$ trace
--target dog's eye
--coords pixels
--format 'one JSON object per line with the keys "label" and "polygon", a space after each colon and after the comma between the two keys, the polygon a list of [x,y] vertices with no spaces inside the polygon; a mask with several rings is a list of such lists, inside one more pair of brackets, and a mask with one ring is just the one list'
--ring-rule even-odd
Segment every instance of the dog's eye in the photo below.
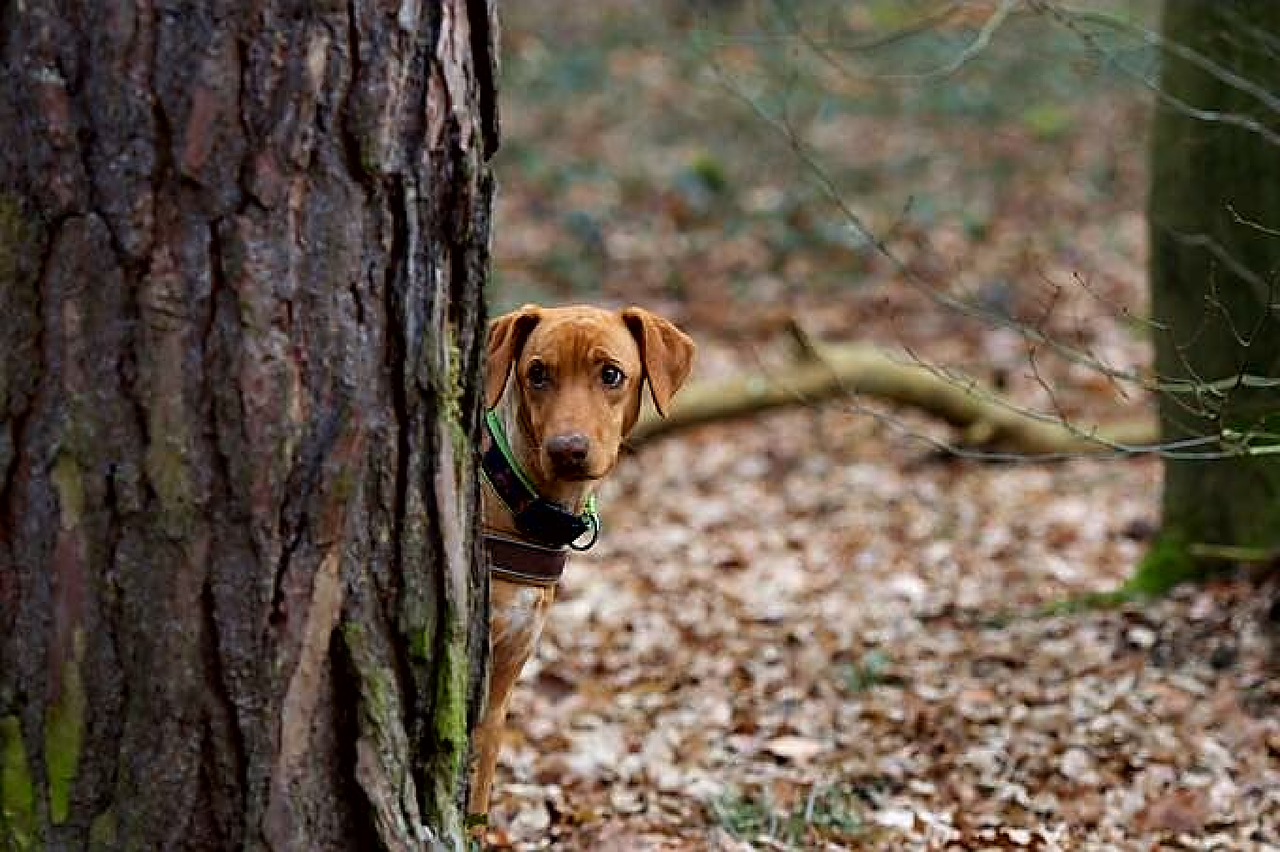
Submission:
{"label": "dog's eye", "polygon": [[530,385],[536,389],[542,389],[548,386],[550,379],[549,369],[542,362],[536,361],[530,364],[527,371],[527,378]]}
{"label": "dog's eye", "polygon": [[621,370],[612,365],[605,365],[601,370],[601,381],[607,387],[612,388],[616,388],[621,385],[625,377]]}

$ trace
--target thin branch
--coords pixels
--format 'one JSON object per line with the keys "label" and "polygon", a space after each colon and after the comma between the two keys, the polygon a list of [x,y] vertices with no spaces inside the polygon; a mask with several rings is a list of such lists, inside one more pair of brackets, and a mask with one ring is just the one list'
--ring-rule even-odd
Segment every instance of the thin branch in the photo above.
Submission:
{"label": "thin branch", "polygon": [[1241,224],[1270,236],[1280,237],[1280,230],[1269,228],[1255,221],[1243,217],[1234,207],[1229,201],[1226,206],[1228,210],[1237,224]]}
{"label": "thin branch", "polygon": [[1073,33],[1096,54],[1109,60],[1124,75],[1139,82],[1142,86],[1154,94],[1158,101],[1188,116],[1207,123],[1217,123],[1233,125],[1257,134],[1269,144],[1280,146],[1280,135],[1250,116],[1196,107],[1168,93],[1144,74],[1133,71],[1105,49],[1092,34],[1086,31],[1067,13],[1055,5],[1044,0],[1029,0],[1033,8],[1058,22]]}
{"label": "thin branch", "polygon": [[1144,43],[1180,58],[1208,73],[1218,81],[1254,97],[1270,111],[1280,114],[1280,98],[1269,90],[1217,63],[1190,47],[1168,39],[1159,33],[1130,23],[1107,13],[1084,10],[1067,9],[1044,0],[1038,0],[1037,6],[1043,7],[1051,5],[1058,16],[1076,21],[1098,24],[1136,37]]}
{"label": "thin branch", "polygon": [[938,68],[918,74],[900,75],[887,75],[887,79],[925,80],[952,75],[987,48],[995,34],[1018,4],[1019,0],[1002,0],[981,28],[971,43],[949,63]]}

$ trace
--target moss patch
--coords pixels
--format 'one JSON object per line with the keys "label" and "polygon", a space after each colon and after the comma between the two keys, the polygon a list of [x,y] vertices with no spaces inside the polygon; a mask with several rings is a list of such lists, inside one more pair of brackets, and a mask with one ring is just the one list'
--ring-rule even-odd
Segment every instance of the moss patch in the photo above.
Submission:
{"label": "moss patch", "polygon": [[63,530],[75,529],[78,525],[84,509],[84,495],[82,478],[79,466],[71,456],[60,452],[54,465],[51,478],[59,497],[60,524]]}
{"label": "moss patch", "polygon": [[95,817],[90,826],[89,841],[91,852],[110,852],[118,848],[118,837],[117,822],[114,810],[108,810]]}
{"label": "moss patch", "polygon": [[72,789],[77,775],[85,728],[86,698],[80,671],[80,662],[83,656],[83,631],[77,630],[74,639],[75,652],[72,659],[63,665],[61,699],[46,709],[44,731],[44,754],[49,787],[50,819],[56,825],[65,822],[69,815]]}
{"label": "moss patch", "polygon": [[34,848],[35,830],[35,796],[19,719],[15,716],[0,717],[0,844],[4,849],[19,852]]}
{"label": "moss patch", "polygon": [[445,643],[443,656],[436,670],[436,691],[433,720],[437,743],[442,747],[455,772],[460,770],[462,758],[466,750],[467,742],[466,722],[467,718],[466,695],[469,668],[465,653],[465,644],[454,641]]}
{"label": "moss patch", "polygon": [[[466,693],[468,681],[469,665],[466,653],[464,632],[446,629],[433,670],[433,703],[430,722],[433,745],[432,754],[426,755],[428,786],[423,792],[424,816],[430,824],[438,826],[446,837],[460,837],[464,832],[461,812],[456,805],[458,785],[461,780],[468,743]],[[445,613],[446,625],[453,626],[457,623],[450,613]]]}
{"label": "moss patch", "polygon": [[416,661],[423,662],[429,662],[431,658],[430,636],[426,630],[418,630],[411,633],[409,639],[409,648],[410,654]]}
{"label": "moss patch", "polygon": [[457,337],[456,329],[451,326],[448,329],[448,343],[446,357],[448,358],[446,383],[441,393],[444,422],[448,425],[456,459],[465,459],[470,442],[463,426],[463,414],[461,404],[464,382],[462,356]]}
{"label": "moss patch", "polygon": [[1138,565],[1133,576],[1126,582],[1121,591],[1128,594],[1155,596],[1163,595],[1178,584],[1203,577],[1206,571],[1193,555],[1187,538],[1180,530],[1169,529],[1160,533]]}
{"label": "moss patch", "polygon": [[379,727],[387,725],[389,715],[393,710],[393,675],[389,669],[376,665],[362,628],[359,624],[347,622],[340,628],[350,656],[362,681],[362,709],[369,720]]}
{"label": "moss patch", "polygon": [[150,421],[153,435],[163,436],[150,443],[146,451],[144,463],[148,479],[157,493],[164,518],[170,531],[182,532],[188,528],[192,512],[191,486],[183,448],[184,440],[177,424],[166,423],[164,418],[153,411]]}

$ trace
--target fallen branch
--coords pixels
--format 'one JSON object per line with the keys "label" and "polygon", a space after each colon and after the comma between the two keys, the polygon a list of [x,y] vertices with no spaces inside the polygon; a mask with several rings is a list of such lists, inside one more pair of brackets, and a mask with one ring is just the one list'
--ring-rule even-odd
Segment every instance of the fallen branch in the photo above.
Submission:
{"label": "fallen branch", "polygon": [[725,380],[694,383],[682,390],[666,420],[647,410],[628,442],[635,446],[681,429],[793,405],[806,405],[854,393],[917,408],[963,430],[960,445],[1038,455],[1050,455],[1121,451],[1126,447],[1153,445],[1158,440],[1153,417],[1086,427],[1051,419],[1042,419],[1023,412],[993,389],[974,379],[945,375],[922,364],[896,359],[878,348],[862,344],[816,344],[795,331],[802,357],[780,370],[742,375]]}

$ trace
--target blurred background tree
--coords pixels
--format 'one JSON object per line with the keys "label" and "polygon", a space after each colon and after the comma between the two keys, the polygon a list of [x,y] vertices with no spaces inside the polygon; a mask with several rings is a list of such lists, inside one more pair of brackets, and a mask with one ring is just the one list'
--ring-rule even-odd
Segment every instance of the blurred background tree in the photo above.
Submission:
{"label": "blurred background tree", "polygon": [[1158,397],[1163,442],[1170,446],[1209,436],[1227,457],[1204,458],[1174,453],[1164,459],[1163,530],[1138,580],[1157,589],[1231,558],[1267,559],[1280,554],[1280,54],[1280,4],[1259,0],[1213,3],[1165,0],[1162,63],[1151,143],[1150,272],[1156,369],[1164,390]]}

